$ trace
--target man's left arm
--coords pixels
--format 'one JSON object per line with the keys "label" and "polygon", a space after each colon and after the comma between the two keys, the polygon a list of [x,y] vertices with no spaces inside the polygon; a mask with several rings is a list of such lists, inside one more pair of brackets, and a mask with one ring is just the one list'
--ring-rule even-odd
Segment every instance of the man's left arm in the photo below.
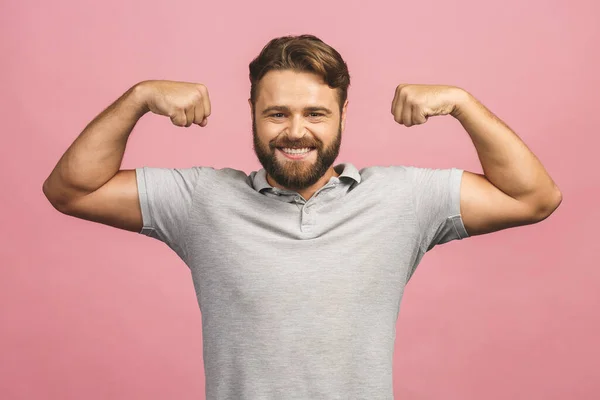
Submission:
{"label": "man's left arm", "polygon": [[475,147],[484,172],[484,175],[464,171],[460,191],[460,212],[466,229],[469,235],[478,235],[516,226],[531,224],[544,220],[559,206],[562,200],[562,194],[539,160],[513,131],[467,91],[453,86],[429,85],[398,85],[392,106],[392,112],[397,122],[409,127],[426,122],[429,117],[439,115],[451,115],[459,121],[469,135]]}

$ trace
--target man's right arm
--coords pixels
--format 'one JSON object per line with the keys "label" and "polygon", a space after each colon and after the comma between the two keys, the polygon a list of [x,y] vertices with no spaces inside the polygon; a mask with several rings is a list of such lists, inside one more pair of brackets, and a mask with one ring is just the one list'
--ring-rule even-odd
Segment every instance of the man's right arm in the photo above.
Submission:
{"label": "man's right arm", "polygon": [[161,115],[169,116],[175,125],[188,127],[193,123],[206,127],[207,118],[210,114],[210,104],[207,91],[203,85],[183,82],[161,81],[146,81],[132,87],[91,122],[65,152],[43,185],[43,192],[54,208],[65,214],[131,231],[139,232],[143,225],[138,193],[135,170],[119,170],[129,136],[138,120],[148,111]]}

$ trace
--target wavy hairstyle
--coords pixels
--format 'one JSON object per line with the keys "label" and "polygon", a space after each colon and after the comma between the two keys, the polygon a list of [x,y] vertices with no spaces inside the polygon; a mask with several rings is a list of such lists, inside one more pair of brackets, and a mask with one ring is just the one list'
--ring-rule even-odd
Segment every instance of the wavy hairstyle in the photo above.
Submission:
{"label": "wavy hairstyle", "polygon": [[343,105],[347,98],[347,94],[350,83],[350,77],[346,63],[338,52],[333,48],[314,35],[305,34],[296,36],[286,36],[275,38],[265,45],[261,52],[249,65],[249,76],[251,84],[250,98],[253,106],[255,105],[259,83],[265,74],[272,70],[292,70],[302,72],[310,72],[318,74],[330,88],[337,89],[338,98],[341,112]]}

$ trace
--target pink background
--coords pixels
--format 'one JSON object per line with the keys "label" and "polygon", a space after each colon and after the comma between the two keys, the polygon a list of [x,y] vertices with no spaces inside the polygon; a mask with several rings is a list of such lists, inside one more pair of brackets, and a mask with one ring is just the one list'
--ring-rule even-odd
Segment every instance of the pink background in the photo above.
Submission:
{"label": "pink background", "polygon": [[395,123],[389,110],[395,87],[400,83],[436,83],[457,85],[469,90],[516,131],[544,164],[563,192],[564,202],[555,214],[541,223],[441,246],[426,255],[406,290],[400,313],[394,363],[395,398],[400,399],[490,400],[499,399],[600,399],[600,266],[594,244],[599,222],[600,181],[597,173],[600,115],[598,108],[600,35],[598,1],[437,1],[251,2],[155,1],[49,2],[8,0],[0,4],[1,67],[0,240],[0,399],[198,399],[204,397],[201,321],[189,270],[166,245],[144,236],[68,217],[55,211],[42,195],[42,184],[64,151],[90,120],[136,82],[150,78],[203,82],[209,89],[213,106],[208,128],[177,128],[167,118],[149,115],[141,120],[130,139],[122,168],[143,166],[184,167],[195,165],[238,168],[247,172],[261,168],[251,148],[251,126],[247,102],[249,94],[248,64],[271,37],[312,32],[339,50],[349,65],[352,79],[348,120],[338,163],[348,161],[358,166],[404,164],[438,168],[455,167],[482,172],[470,139],[452,117],[433,118],[425,125],[406,128]]}

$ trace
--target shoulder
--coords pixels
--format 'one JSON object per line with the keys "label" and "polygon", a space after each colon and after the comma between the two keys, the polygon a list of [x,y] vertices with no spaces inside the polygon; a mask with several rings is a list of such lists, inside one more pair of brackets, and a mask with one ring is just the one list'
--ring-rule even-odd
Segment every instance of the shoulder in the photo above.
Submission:
{"label": "shoulder", "polygon": [[226,167],[219,168],[210,166],[195,166],[188,169],[189,173],[195,176],[196,180],[205,184],[223,185],[228,186],[247,183],[250,177],[246,172],[234,168]]}
{"label": "shoulder", "polygon": [[396,182],[407,181],[414,172],[413,169],[417,167],[402,165],[391,165],[383,166],[380,165],[376,166],[371,166],[360,169],[361,180],[386,180]]}

